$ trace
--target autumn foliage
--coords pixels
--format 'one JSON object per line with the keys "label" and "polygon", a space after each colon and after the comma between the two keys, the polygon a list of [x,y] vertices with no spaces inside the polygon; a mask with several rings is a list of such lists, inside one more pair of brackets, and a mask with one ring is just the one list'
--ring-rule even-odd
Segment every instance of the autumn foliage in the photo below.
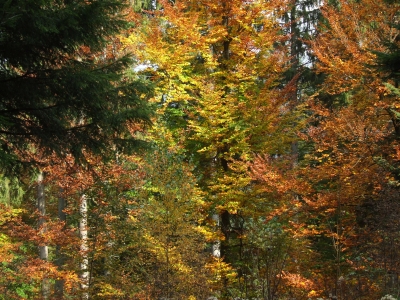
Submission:
{"label": "autumn foliage", "polygon": [[[119,73],[100,91],[83,84],[73,91],[66,85],[62,88],[75,99],[70,112],[63,111],[75,139],[61,142],[60,135],[35,137],[21,129],[34,127],[40,133],[48,130],[31,111],[44,108],[23,107],[9,113],[12,97],[5,102],[0,114],[18,116],[18,135],[9,139],[12,117],[0,118],[0,140],[4,141],[0,158],[5,173],[0,177],[0,299],[212,299],[366,299],[396,298],[400,291],[400,193],[400,73],[399,3],[390,0],[332,1],[262,1],[254,0],[146,1],[127,1],[123,9],[124,27],[102,41],[102,49],[81,44],[64,60],[73,59],[80,67],[98,62],[99,84],[117,67]],[[78,96],[99,95],[104,92],[103,100],[79,107]],[[13,67],[19,79],[37,78],[38,74]],[[38,13],[55,3],[47,1],[45,5],[36,7]],[[0,72],[9,67],[0,56]],[[82,1],[80,8],[102,1]],[[4,0],[3,11],[14,12]],[[58,116],[51,103],[52,120]],[[51,65],[61,68],[62,60]],[[110,9],[119,2],[110,0]],[[9,17],[4,24],[14,25]],[[51,96],[58,100],[60,95],[55,92]],[[122,72],[121,63],[129,68]]]}

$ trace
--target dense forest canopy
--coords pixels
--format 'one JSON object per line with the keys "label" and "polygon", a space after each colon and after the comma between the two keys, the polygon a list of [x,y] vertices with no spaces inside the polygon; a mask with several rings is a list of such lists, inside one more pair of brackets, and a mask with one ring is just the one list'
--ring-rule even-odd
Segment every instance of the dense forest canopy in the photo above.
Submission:
{"label": "dense forest canopy", "polygon": [[342,0],[328,1],[306,0],[196,0],[0,0],[0,299],[254,299],[283,300],[334,299],[347,300],[400,299],[400,2],[393,0]]}

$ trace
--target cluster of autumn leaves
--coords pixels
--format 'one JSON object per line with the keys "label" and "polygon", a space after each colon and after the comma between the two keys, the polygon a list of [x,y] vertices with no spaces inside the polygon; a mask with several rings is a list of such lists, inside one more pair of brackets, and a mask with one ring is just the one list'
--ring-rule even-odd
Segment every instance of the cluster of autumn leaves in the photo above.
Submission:
{"label": "cluster of autumn leaves", "polygon": [[[386,67],[380,58],[381,54],[399,54],[399,3],[387,0],[336,1],[306,4],[321,15],[304,33],[305,12],[298,12],[304,1],[178,0],[143,3],[142,10],[126,14],[137,26],[118,38],[118,52],[132,52],[138,63],[136,75],[152,82],[155,87],[155,94],[150,100],[156,112],[150,129],[134,123],[127,124],[132,134],[148,142],[148,148],[129,156],[116,152],[107,162],[87,151],[83,166],[70,156],[62,162],[55,156],[42,156],[38,150],[31,154],[40,163],[44,181],[40,183],[28,175],[18,183],[4,177],[2,183],[0,254],[0,299],[89,299],[206,299],[212,296],[225,299],[378,299],[388,294],[396,296],[400,292],[399,177],[400,143],[400,92],[397,88],[399,67],[394,64]],[[83,197],[87,203],[87,238],[83,241],[78,229],[83,217],[81,207]],[[46,212],[36,209],[37,191],[43,184],[45,188]],[[37,248],[49,247],[48,259],[40,259]]]}

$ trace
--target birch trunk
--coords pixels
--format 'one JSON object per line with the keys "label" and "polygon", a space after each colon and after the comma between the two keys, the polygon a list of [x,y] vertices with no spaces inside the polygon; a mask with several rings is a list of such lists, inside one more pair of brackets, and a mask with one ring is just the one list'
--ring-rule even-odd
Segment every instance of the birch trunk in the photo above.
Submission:
{"label": "birch trunk", "polygon": [[88,290],[89,286],[89,266],[88,249],[89,251],[88,244],[88,234],[87,225],[88,221],[87,216],[87,196],[83,194],[80,200],[79,213],[80,211],[79,229],[81,242],[80,246],[81,256],[82,254],[80,266],[81,273],[80,277],[81,281],[82,299],[89,299],[89,294]]}
{"label": "birch trunk", "polygon": [[[43,180],[44,177],[43,172],[40,171],[37,180],[37,207],[39,215],[38,225],[39,229],[39,232],[42,236],[46,231],[46,222],[45,218],[46,212],[45,200],[45,196]],[[43,277],[42,282],[42,294],[44,300],[49,298],[50,287],[48,278]],[[47,262],[48,258],[48,245],[39,245],[39,258]]]}
{"label": "birch trunk", "polygon": [[[217,258],[220,258],[221,256],[221,242],[222,241],[218,240],[214,242],[212,246],[212,255]],[[219,221],[219,215],[217,214],[213,214],[212,218],[215,222],[217,227],[218,227],[220,222]]]}

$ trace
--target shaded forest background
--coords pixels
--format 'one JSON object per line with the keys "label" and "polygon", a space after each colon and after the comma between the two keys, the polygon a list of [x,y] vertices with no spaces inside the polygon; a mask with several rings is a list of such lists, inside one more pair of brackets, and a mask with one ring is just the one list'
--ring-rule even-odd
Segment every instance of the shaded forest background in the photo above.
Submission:
{"label": "shaded forest background", "polygon": [[275,1],[253,0],[141,1],[101,0],[0,0],[0,299],[266,299],[270,300],[309,299],[400,299],[400,3],[395,0],[285,0]]}

